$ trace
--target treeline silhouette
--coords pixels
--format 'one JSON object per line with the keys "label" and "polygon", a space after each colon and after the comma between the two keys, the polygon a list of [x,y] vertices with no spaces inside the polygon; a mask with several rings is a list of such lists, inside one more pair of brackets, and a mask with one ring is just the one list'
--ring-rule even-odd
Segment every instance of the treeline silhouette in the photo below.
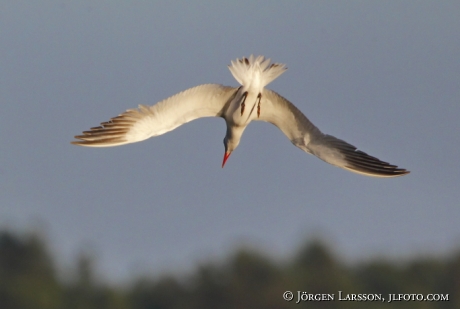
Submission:
{"label": "treeline silhouette", "polygon": [[[234,308],[243,309],[274,308],[408,308],[460,308],[460,253],[441,258],[415,258],[403,263],[382,259],[378,259],[353,265],[343,264],[322,241],[309,241],[290,259],[283,262],[277,261],[263,253],[242,249],[222,261],[201,264],[190,274],[179,276],[162,276],[155,279],[147,277],[133,279],[131,284],[124,286],[98,281],[93,270],[92,259],[82,255],[76,264],[77,274],[73,279],[66,279],[60,274],[43,237],[33,233],[21,235],[7,231],[0,231],[0,309],[7,309],[163,309],[194,308],[207,309]],[[448,295],[448,300],[438,301],[399,301],[387,302],[389,294],[413,294],[421,295],[436,294]],[[349,294],[382,294],[386,301],[339,301],[339,291],[342,291],[342,298]],[[293,291],[293,299],[289,302],[282,299],[284,291]],[[323,295],[334,294],[334,300],[319,301]],[[298,304],[298,291],[307,292]]]}

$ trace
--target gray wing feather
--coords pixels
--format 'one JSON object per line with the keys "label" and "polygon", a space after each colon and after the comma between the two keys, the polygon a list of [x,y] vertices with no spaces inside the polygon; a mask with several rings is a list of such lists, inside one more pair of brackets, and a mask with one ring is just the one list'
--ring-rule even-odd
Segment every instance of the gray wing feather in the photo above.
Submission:
{"label": "gray wing feather", "polygon": [[105,147],[116,146],[141,141],[151,137],[160,135],[172,130],[185,123],[201,117],[222,116],[222,111],[234,96],[237,92],[237,88],[223,86],[216,84],[205,84],[183,91],[152,106],[139,105],[139,109],[131,109],[113,118],[97,127],[93,127],[88,131],[84,131],[82,135],[74,136],[78,140],[71,143],[76,145],[94,147]]}
{"label": "gray wing feather", "polygon": [[335,166],[360,174],[377,177],[395,177],[404,175],[409,173],[409,171],[390,164],[359,150],[354,146],[342,140],[330,135],[324,134],[315,126],[311,123],[305,115],[301,112],[290,102],[275,92],[265,88],[262,95],[261,110],[259,120],[270,122],[279,128],[291,141],[295,145],[306,152],[314,155],[326,162]]}

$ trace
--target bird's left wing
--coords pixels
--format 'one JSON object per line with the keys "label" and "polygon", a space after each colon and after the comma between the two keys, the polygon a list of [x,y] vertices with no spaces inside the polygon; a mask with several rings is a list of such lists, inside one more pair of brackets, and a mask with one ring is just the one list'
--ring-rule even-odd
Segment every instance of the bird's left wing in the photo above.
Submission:
{"label": "bird's left wing", "polygon": [[228,87],[216,84],[205,84],[183,91],[152,106],[139,105],[139,109],[131,109],[113,118],[97,127],[93,127],[88,131],[84,131],[82,135],[74,136],[78,140],[71,143],[82,146],[97,147],[106,147],[115,146],[142,141],[151,137],[160,135],[172,130],[183,124],[198,118],[204,117],[221,116],[223,110],[236,94],[238,88]]}
{"label": "bird's left wing", "polygon": [[296,146],[308,153],[312,154],[324,161],[338,167],[346,169],[352,172],[368,176],[381,177],[392,177],[401,176],[409,173],[409,171],[382,161],[359,150],[352,145],[342,140],[330,135],[324,134],[315,126],[311,123],[305,115],[301,112],[290,102],[275,92],[264,88],[262,95],[260,106],[260,116],[258,120],[266,121],[271,123],[278,127],[291,141]]}

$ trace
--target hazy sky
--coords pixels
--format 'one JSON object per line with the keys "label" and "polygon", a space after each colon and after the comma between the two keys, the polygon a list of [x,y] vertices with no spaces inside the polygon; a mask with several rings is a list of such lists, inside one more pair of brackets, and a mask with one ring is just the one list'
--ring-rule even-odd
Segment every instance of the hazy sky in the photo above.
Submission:
{"label": "hazy sky", "polygon": [[[0,153],[0,228],[25,229],[40,223],[64,266],[80,249],[91,247],[102,273],[118,279],[147,270],[154,273],[189,267],[199,261],[223,256],[242,244],[282,256],[292,252],[305,240],[316,235],[326,238],[343,257],[352,260],[383,254],[394,257],[444,253],[460,247],[460,33],[460,1],[234,1],[228,2],[196,1],[0,1]],[[201,119],[144,142],[115,148],[91,149],[71,145],[74,136],[138,104],[153,104],[184,89],[208,82],[237,86],[227,67],[231,60],[252,54],[262,54],[277,62],[286,63],[289,70],[268,86],[296,104],[322,131],[345,140],[371,155],[410,170],[410,175],[393,179],[368,178],[331,166],[297,149],[276,127],[265,123],[252,123],[225,168],[221,169],[225,124],[222,119]]]}

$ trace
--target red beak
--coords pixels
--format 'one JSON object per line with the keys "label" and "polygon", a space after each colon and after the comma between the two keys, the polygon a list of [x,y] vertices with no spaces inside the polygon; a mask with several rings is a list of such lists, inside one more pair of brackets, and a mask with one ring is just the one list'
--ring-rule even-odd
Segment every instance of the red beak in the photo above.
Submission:
{"label": "red beak", "polygon": [[224,168],[224,166],[231,153],[232,152],[225,152],[224,157],[223,156],[222,168]]}

